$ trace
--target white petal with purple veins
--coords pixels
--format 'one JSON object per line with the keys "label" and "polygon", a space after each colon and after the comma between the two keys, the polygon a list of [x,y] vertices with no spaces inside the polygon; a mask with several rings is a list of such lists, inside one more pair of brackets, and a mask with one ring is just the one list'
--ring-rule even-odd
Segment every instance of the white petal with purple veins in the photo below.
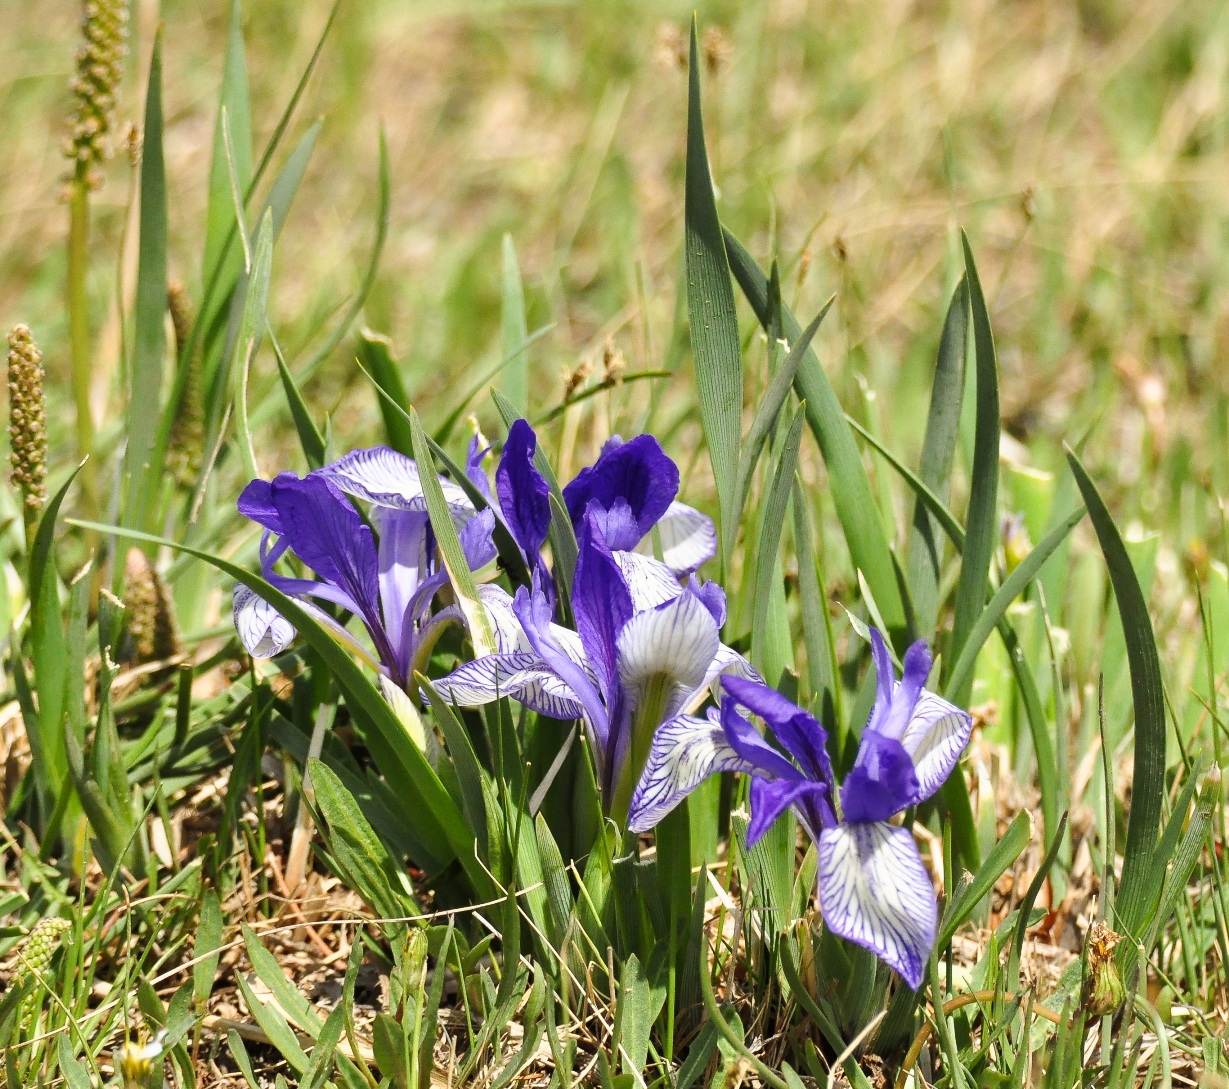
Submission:
{"label": "white petal with purple veins", "polygon": [[[662,560],[677,576],[692,572],[717,554],[717,536],[714,524],[710,518],[691,507],[676,500],[672,502],[656,525],[655,529],[662,549]],[[654,555],[653,541],[651,532],[638,544],[636,552],[650,556]]]}
{"label": "white petal with purple veins", "polygon": [[911,988],[918,989],[935,939],[937,927],[937,904],[933,886],[910,830],[882,822],[844,824],[821,831],[818,846],[818,886],[821,911],[826,925],[835,933],[866,948],[898,972]]}
{"label": "white petal with purple veins", "polygon": [[751,771],[754,767],[738,755],[729,744],[719,722],[680,714],[664,724],[656,731],[645,768],[631,800],[628,825],[630,831],[640,833],[654,827],[697,786],[711,775],[721,771]]}
{"label": "white petal with purple veins", "polygon": [[565,683],[544,667],[537,655],[532,653],[490,654],[459,666],[453,673],[434,683],[437,689],[446,700],[467,707],[486,705],[501,697],[512,698],[541,714],[556,718],[568,719],[581,717],[581,706]]}
{"label": "white petal with purple veins", "polygon": [[930,797],[950,775],[969,739],[972,728],[972,716],[930,691],[922,691],[901,741],[903,746],[913,760],[919,784],[919,801]]}
{"label": "white petal with purple veins", "polygon": [[666,683],[666,700],[662,714],[663,721],[674,716],[694,690],[701,685],[721,645],[716,622],[700,598],[689,592],[657,608],[634,614],[624,626],[617,639],[618,674],[633,708],[639,705],[650,682]]}
{"label": "white petal with purple veins", "polygon": [[292,624],[272,606],[247,587],[237,583],[233,589],[233,614],[236,630],[244,647],[253,658],[268,658],[276,656],[285,651],[295,639],[296,631]]}
{"label": "white petal with purple veins", "polygon": [[613,555],[620,568],[631,595],[633,610],[638,612],[655,607],[678,597],[683,589],[677,578],[667,565],[651,557],[636,552],[616,551]]}
{"label": "white petal with purple veins", "polygon": [[[426,510],[418,466],[413,460],[387,446],[354,450],[336,462],[317,470],[345,493],[376,505],[396,509],[421,511]],[[474,512],[474,507],[463,489],[453,482],[441,478],[440,482],[455,523],[462,525]]]}

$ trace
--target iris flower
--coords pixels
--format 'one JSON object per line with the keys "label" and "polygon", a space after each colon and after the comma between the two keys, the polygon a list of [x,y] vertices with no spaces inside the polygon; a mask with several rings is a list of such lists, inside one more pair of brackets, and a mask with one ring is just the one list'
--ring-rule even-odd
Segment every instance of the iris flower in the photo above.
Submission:
{"label": "iris flower", "polygon": [[740,655],[721,644],[719,632],[725,618],[725,597],[716,583],[680,582],[670,565],[638,551],[654,535],[676,569],[684,572],[708,558],[706,518],[675,500],[678,470],[651,436],[641,436],[626,443],[609,444],[598,461],[563,490],[577,530],[578,556],[571,594],[576,631],[556,625],[543,571],[536,570],[532,587],[521,587],[514,598],[486,599],[496,629],[497,653],[467,662],[437,684],[444,696],[461,706],[478,706],[507,695],[548,716],[586,720],[607,812],[620,823],[637,824],[631,800],[656,732],[680,726],[724,671],[755,675]]}
{"label": "iris flower", "polygon": [[[444,624],[462,619],[455,605],[430,614],[434,596],[447,583],[447,572],[435,565],[434,544],[416,463],[388,447],[359,449],[303,478],[284,472],[272,481],[252,480],[238,499],[239,511],[264,527],[260,549],[262,576],[278,589],[294,598],[328,629],[402,688]],[[234,622],[245,648],[256,658],[282,653],[296,635],[293,627],[273,607],[239,584],[234,589]],[[495,557],[492,510],[477,513],[462,488],[440,479],[468,563],[476,571]],[[347,629],[313,603],[312,599],[336,604],[360,619],[375,650],[375,658]],[[290,551],[319,579],[296,578],[277,573],[276,564]],[[373,531],[347,496],[369,504]]]}
{"label": "iris flower", "polygon": [[[902,679],[896,680],[888,650],[878,630],[871,633],[878,687],[875,703],[861,739],[856,761],[840,789],[840,817],[835,809],[835,785],[826,748],[827,734],[816,719],[764,684],[735,677],[726,678],[720,712],[657,735],[633,805],[643,827],[651,826],[710,774],[723,770],[746,772],[752,776],[748,846],[753,845],[786,809],[792,807],[818,849],[818,900],[827,926],[835,933],[872,951],[917,990],[936,937],[938,917],[934,888],[911,831],[890,822],[893,817],[933,796],[954,768],[972,730],[969,714],[923,688],[932,664],[925,642],[915,643],[906,654]],[[740,707],[761,717],[785,753],[768,743],[740,711]]]}

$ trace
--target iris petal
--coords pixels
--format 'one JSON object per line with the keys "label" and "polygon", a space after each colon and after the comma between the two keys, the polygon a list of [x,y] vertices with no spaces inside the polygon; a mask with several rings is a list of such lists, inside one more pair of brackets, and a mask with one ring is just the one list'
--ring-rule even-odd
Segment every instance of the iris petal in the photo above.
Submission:
{"label": "iris petal", "polygon": [[[337,461],[318,470],[315,474],[330,480],[336,487],[347,494],[374,504],[404,510],[426,510],[418,466],[413,460],[386,446],[377,446],[353,451]],[[460,527],[474,512],[474,507],[462,488],[453,482],[441,478],[441,486],[455,523]]]}
{"label": "iris petal", "polygon": [[677,578],[665,564],[650,557],[635,552],[617,551],[612,554],[623,575],[630,594],[634,611],[638,612],[658,606],[679,596],[684,591]]}
{"label": "iris petal", "polygon": [[296,635],[294,626],[270,604],[242,584],[235,584],[233,591],[233,613],[236,630],[248,654],[255,658],[271,658],[283,653],[292,643]]}
{"label": "iris petal", "polygon": [[655,826],[692,791],[711,775],[721,771],[750,771],[753,767],[731,747],[720,725],[708,719],[680,715],[666,722],[656,731],[644,770],[633,794],[629,812],[628,829],[635,833],[644,832]]}
{"label": "iris petal", "polygon": [[581,718],[582,708],[569,687],[552,672],[544,667],[542,659],[531,651],[483,656],[462,665],[435,684],[444,698],[461,706],[482,706],[504,696],[514,699],[540,714],[559,719]]}
{"label": "iris petal", "polygon": [[[677,576],[693,572],[717,554],[717,533],[712,519],[692,507],[675,500],[669,506],[656,525],[657,538],[660,543],[662,560]],[[655,555],[654,543],[650,532],[637,546],[636,551],[645,555]]]}
{"label": "iris petal", "polygon": [[618,499],[624,500],[631,509],[638,531],[632,540],[606,540],[610,549],[632,550],[666,512],[678,492],[679,476],[677,466],[664,452],[656,439],[649,435],[641,435],[625,443],[609,442],[594,466],[582,470],[563,492],[569,514],[578,526],[593,501],[609,511]]}
{"label": "iris petal", "polygon": [[929,691],[922,691],[901,743],[913,760],[918,782],[918,801],[923,801],[933,795],[953,771],[969,739],[972,729],[972,715]]}
{"label": "iris petal", "polygon": [[551,517],[548,484],[533,462],[537,441],[534,431],[526,421],[518,419],[510,427],[496,475],[496,487],[501,508],[510,531],[532,565],[548,535]]}
{"label": "iris petal", "polygon": [[932,883],[910,831],[884,823],[845,824],[821,831],[818,847],[818,885],[820,906],[826,925],[835,933],[866,948],[895,969],[913,990],[920,986],[937,930],[937,905]]}

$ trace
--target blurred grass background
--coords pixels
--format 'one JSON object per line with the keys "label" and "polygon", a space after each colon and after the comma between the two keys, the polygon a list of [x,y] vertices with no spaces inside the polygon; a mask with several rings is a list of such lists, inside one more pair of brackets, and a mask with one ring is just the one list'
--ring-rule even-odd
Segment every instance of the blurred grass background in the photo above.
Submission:
{"label": "blurred grass background", "polygon": [[[1229,9],[1209,0],[966,3],[766,1],[699,4],[708,73],[708,128],[723,217],[760,257],[780,253],[787,298],[807,317],[834,291],[838,301],[819,338],[820,352],[850,410],[871,420],[895,449],[915,453],[943,307],[958,270],[954,227],[968,228],[983,272],[998,340],[1007,430],[1028,446],[1008,453],[1047,470],[1060,467],[1059,438],[1074,442],[1092,426],[1088,455],[1122,516],[1168,526],[1177,547],[1219,535],[1202,489],[1229,492],[1225,384],[1216,364],[1229,340],[1225,98],[1229,47]],[[524,270],[531,328],[553,326],[531,349],[534,404],[553,406],[576,367],[676,368],[687,357],[679,304],[685,78],[680,56],[691,5],[640,0],[542,4],[346,0],[291,134],[323,115],[322,140],[277,252],[272,315],[291,356],[304,351],[357,288],[373,234],[378,126],[387,128],[393,184],[392,228],[365,323],[392,338],[414,400],[436,418],[499,357],[500,238],[510,233]],[[70,449],[61,146],[80,6],[71,0],[6,7],[0,176],[0,321],[28,321],[43,344],[53,384],[53,448]],[[196,288],[210,144],[228,4],[137,1],[120,121],[138,120],[152,33],[160,18],[168,40],[166,94],[172,276]],[[250,3],[246,29],[258,145],[277,119],[329,13],[326,3]],[[114,266],[131,192],[129,158],[120,147],[96,202],[92,293],[101,397],[120,354]],[[684,430],[680,454],[700,444],[684,366],[665,397],[643,385],[598,401],[577,425],[584,440],[640,425],[651,407],[658,431]],[[349,446],[372,437],[379,416],[346,340],[307,388]]]}

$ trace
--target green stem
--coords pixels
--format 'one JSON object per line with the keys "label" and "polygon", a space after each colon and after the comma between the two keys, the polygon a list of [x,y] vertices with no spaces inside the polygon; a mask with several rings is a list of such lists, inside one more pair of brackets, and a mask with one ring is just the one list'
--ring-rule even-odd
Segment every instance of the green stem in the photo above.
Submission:
{"label": "green stem", "polygon": [[645,684],[641,702],[632,720],[626,760],[623,765],[615,770],[613,795],[608,813],[622,831],[626,829],[632,795],[646,764],[656,729],[661,725],[671,679],[664,672],[652,675]]}
{"label": "green stem", "polygon": [[89,224],[88,187],[83,180],[73,182],[71,192],[67,276],[67,304],[69,317],[73,390],[75,403],[77,451],[79,459],[91,458],[82,468],[79,478],[83,510],[89,518],[96,510],[96,477],[92,457],[94,450],[94,426],[90,406],[90,392],[93,361],[91,352],[87,288]]}

